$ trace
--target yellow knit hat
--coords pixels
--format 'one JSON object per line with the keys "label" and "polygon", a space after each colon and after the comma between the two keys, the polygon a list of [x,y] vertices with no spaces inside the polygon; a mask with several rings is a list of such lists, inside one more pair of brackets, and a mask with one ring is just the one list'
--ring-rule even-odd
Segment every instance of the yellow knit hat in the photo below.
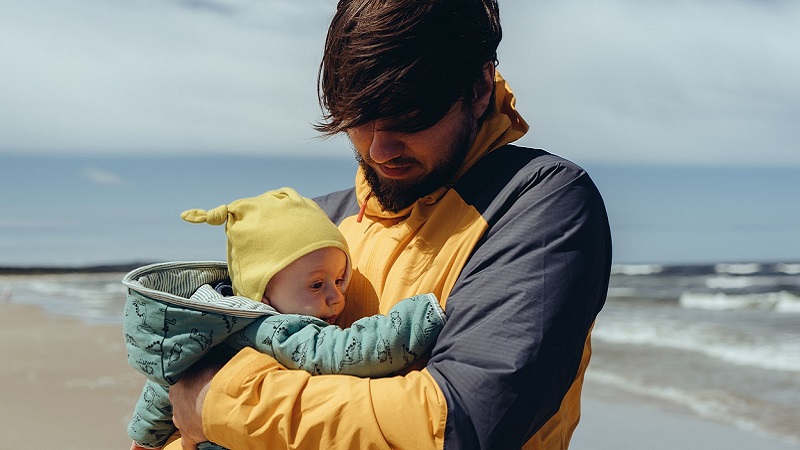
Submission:
{"label": "yellow knit hat", "polygon": [[297,259],[316,250],[329,247],[340,248],[347,255],[347,265],[342,285],[344,292],[350,279],[351,265],[349,251],[345,238],[320,207],[312,200],[301,196],[292,188],[280,188],[255,197],[236,200],[228,205],[223,205],[210,210],[193,209],[182,212],[181,218],[189,222],[216,225],[226,224],[227,242],[227,264],[235,295],[244,296],[260,303],[267,284],[274,275]]}

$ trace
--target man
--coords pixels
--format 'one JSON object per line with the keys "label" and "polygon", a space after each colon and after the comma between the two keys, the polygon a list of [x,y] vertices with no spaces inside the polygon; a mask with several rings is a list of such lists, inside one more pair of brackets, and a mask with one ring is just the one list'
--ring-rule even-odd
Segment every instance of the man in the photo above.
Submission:
{"label": "man", "polygon": [[494,0],[341,0],[329,30],[320,75],[321,102],[326,111],[320,130],[328,134],[347,132],[360,162],[355,188],[317,199],[348,239],[354,261],[343,326],[362,316],[388,311],[396,300],[426,291],[435,293],[449,318],[425,367],[393,378],[367,379],[334,375],[313,377],[304,372],[284,370],[270,357],[246,350],[224,365],[211,363],[171,389],[176,421],[184,436],[183,449],[208,439],[233,449],[300,448],[450,449],[473,448],[566,448],[578,420],[581,385],[590,354],[590,330],[607,292],[611,252],[608,223],[601,197],[586,173],[574,164],[542,151],[508,145],[527,131],[527,125],[514,108],[513,94],[494,68],[501,34],[497,6]]}

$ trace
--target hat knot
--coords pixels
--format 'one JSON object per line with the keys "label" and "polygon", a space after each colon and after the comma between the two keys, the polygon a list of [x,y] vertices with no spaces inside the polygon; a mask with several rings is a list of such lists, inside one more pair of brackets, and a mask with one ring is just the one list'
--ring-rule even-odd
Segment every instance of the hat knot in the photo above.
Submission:
{"label": "hat knot", "polygon": [[196,223],[207,223],[211,225],[222,225],[228,220],[228,209],[227,205],[222,205],[218,207],[207,211],[200,209],[193,209],[185,211],[181,214],[181,218],[187,222]]}

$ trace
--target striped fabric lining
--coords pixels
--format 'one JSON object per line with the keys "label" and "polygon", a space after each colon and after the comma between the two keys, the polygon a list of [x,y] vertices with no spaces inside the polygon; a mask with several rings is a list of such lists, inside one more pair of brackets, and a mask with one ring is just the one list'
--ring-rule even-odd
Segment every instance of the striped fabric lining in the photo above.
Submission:
{"label": "striped fabric lining", "polygon": [[179,261],[153,264],[137,268],[123,277],[122,282],[126,287],[152,299],[197,310],[234,316],[254,318],[278,313],[275,309],[263,303],[239,296],[225,297],[214,290],[209,284],[226,279],[228,275],[226,263],[217,261],[199,261],[183,262]]}

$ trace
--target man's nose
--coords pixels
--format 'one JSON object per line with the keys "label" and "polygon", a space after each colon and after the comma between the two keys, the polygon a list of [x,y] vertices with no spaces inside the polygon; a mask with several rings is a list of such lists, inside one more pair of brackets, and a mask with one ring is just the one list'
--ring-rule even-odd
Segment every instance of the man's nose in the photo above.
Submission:
{"label": "man's nose", "polygon": [[373,132],[372,138],[369,150],[370,159],[376,163],[381,164],[385,163],[401,155],[403,150],[403,143],[399,138],[398,133],[390,131],[381,130],[376,128]]}

